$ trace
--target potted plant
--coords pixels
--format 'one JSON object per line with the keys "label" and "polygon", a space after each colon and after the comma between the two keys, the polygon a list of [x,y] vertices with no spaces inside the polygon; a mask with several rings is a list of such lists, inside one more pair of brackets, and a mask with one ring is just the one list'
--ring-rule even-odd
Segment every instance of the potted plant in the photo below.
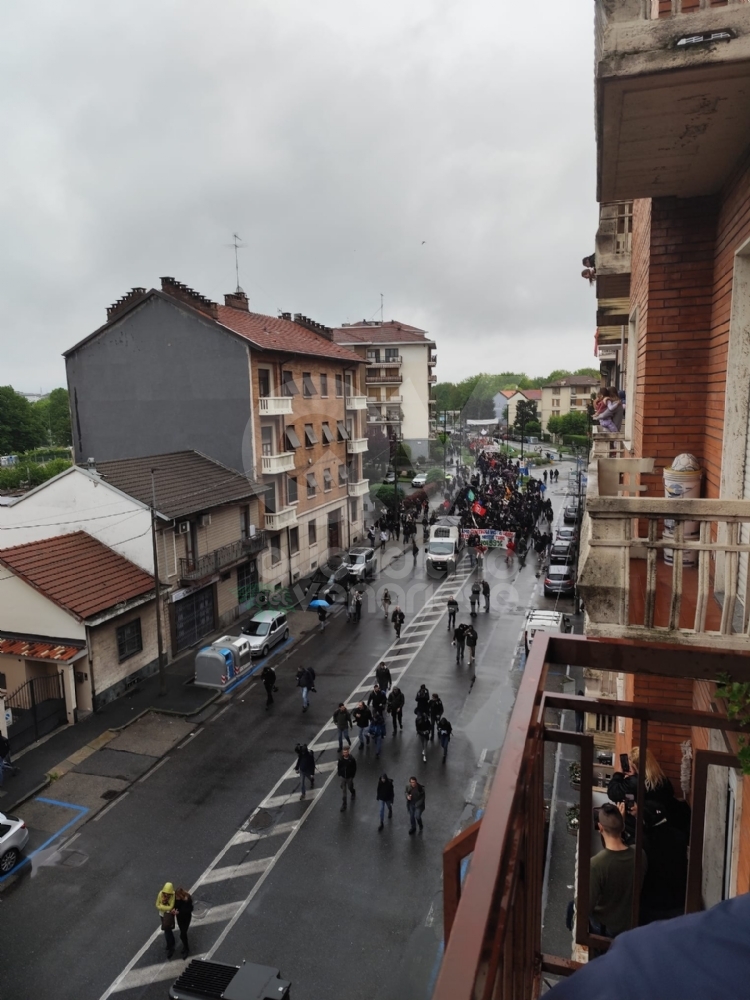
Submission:
{"label": "potted plant", "polygon": [[579,761],[573,760],[568,764],[569,779],[572,787],[577,789],[580,788],[581,782],[581,766]]}
{"label": "potted plant", "polygon": [[577,836],[580,823],[580,807],[577,803],[567,808],[566,813],[566,823],[568,833],[574,836]]}

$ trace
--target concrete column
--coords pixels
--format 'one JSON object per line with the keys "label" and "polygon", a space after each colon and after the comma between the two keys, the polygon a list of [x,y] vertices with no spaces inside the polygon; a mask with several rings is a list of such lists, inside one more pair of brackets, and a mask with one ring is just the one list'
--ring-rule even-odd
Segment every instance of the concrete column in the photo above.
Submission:
{"label": "concrete column", "polygon": [[75,678],[75,663],[69,663],[63,665],[61,672],[63,680],[63,687],[65,699],[67,719],[69,724],[74,724],[77,720],[76,710],[77,704]]}

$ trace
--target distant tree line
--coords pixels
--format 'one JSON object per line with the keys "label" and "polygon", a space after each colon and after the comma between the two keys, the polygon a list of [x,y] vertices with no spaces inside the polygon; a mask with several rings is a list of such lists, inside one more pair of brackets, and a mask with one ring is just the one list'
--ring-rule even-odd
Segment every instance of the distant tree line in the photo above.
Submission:
{"label": "distant tree line", "polygon": [[47,397],[33,403],[9,386],[1,386],[0,391],[0,455],[23,454],[45,446],[65,447],[72,444],[71,425],[67,390],[63,388],[54,389]]}
{"label": "distant tree line", "polygon": [[505,372],[495,375],[484,373],[471,376],[457,383],[446,382],[438,383],[433,390],[437,413],[444,410],[461,411],[464,419],[481,419],[494,417],[494,396],[503,389],[525,389],[540,388],[562,378],[580,375],[586,375],[598,378],[600,373],[597,368],[582,368],[573,372],[565,370],[555,370],[545,377],[529,377],[522,373]]}

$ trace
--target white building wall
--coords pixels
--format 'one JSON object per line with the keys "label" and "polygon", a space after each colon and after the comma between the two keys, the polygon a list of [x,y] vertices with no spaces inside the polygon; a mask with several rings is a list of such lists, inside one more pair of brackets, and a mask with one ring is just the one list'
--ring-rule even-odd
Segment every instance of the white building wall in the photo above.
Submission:
{"label": "white building wall", "polygon": [[153,573],[150,511],[137,501],[120,493],[97,477],[77,467],[73,467],[8,506],[0,506],[0,548],[7,548],[42,539],[83,530],[148,572]]}
{"label": "white building wall", "polygon": [[431,349],[427,344],[404,344],[398,346],[403,360],[401,367],[403,404],[402,438],[412,447],[412,457],[416,458],[420,454],[429,455],[429,403],[430,393],[428,361]]}
{"label": "white building wall", "polygon": [[53,602],[40,594],[33,588],[4,567],[0,567],[0,630],[15,634],[26,635],[48,636],[52,638],[86,640],[86,627]]}

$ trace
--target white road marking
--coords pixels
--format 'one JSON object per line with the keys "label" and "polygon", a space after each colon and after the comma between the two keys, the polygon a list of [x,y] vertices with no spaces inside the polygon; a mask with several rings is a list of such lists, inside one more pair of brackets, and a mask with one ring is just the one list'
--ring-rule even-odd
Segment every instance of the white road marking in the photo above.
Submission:
{"label": "white road marking", "polygon": [[119,802],[126,798],[130,793],[129,791],[125,791],[113,800],[93,818],[93,821],[97,822],[102,819],[105,814],[109,811]]}
{"label": "white road marking", "polygon": [[[260,890],[278,862],[322,798],[322,794],[337,775],[333,767],[322,787],[314,789],[315,795],[311,795],[309,805],[302,816],[291,829],[275,855],[270,858],[261,860],[268,863],[248,894],[229,921],[206,956],[208,960],[214,955],[236,923]],[[273,802],[275,794],[287,778],[287,771],[279,779],[261,804],[252,812],[238,833],[232,836],[190,890],[192,895],[200,885],[210,882],[210,876],[220,861],[235,843],[239,833],[245,833],[259,811],[267,807],[264,803]],[[130,988],[129,978],[135,966],[163,933],[157,928],[98,1000],[107,1000],[114,993]],[[390,659],[405,659],[409,661],[400,672],[399,681],[419,653],[417,649],[407,654],[388,654],[378,657],[378,662]],[[456,588],[456,578],[449,578],[439,585],[435,594],[445,593]],[[370,690],[370,685],[364,684],[354,689],[345,703],[352,700],[357,691]],[[300,800],[289,795],[276,797],[284,804]],[[327,722],[309,745],[324,734],[328,728]],[[433,632],[445,610],[435,617],[432,627]],[[422,649],[431,631],[419,645]],[[170,973],[170,978],[176,967],[173,963]],[[136,976],[145,970],[136,970]]]}
{"label": "white road marking", "polygon": [[204,915],[193,915],[193,923],[203,926],[214,923],[219,923],[229,919],[235,914],[241,905],[241,901],[212,906]]}
{"label": "white road marking", "polygon": [[232,840],[233,845],[256,841],[270,838],[274,836],[291,833],[296,827],[299,821],[295,821],[275,825],[267,830],[255,833],[242,830],[235,834]]}
{"label": "white road marking", "polygon": [[[290,802],[299,800],[299,793],[292,789],[292,792],[278,796],[270,796],[263,800],[259,807],[261,809],[268,810],[277,808],[289,804]],[[306,798],[313,799],[319,794],[320,788],[314,788],[307,791]]]}
{"label": "white road marking", "polygon": [[170,759],[169,756],[165,757],[155,765],[147,772],[142,777],[138,779],[137,783],[142,783],[148,779],[153,773],[166,763]]}
{"label": "white road marking", "polygon": [[274,857],[266,857],[232,866],[228,866],[214,869],[203,878],[200,884],[204,885],[241,877],[263,873],[271,863]]}
{"label": "white road marking", "polygon": [[339,745],[337,740],[320,743],[308,743],[308,748],[317,751],[322,751],[332,749],[338,750]]}
{"label": "white road marking", "polygon": [[153,965],[148,966],[129,972],[127,976],[112,992],[118,992],[139,987],[145,987],[153,983],[171,979],[177,979],[185,969],[190,961],[206,957],[203,955],[191,955],[187,960],[169,960]]}

